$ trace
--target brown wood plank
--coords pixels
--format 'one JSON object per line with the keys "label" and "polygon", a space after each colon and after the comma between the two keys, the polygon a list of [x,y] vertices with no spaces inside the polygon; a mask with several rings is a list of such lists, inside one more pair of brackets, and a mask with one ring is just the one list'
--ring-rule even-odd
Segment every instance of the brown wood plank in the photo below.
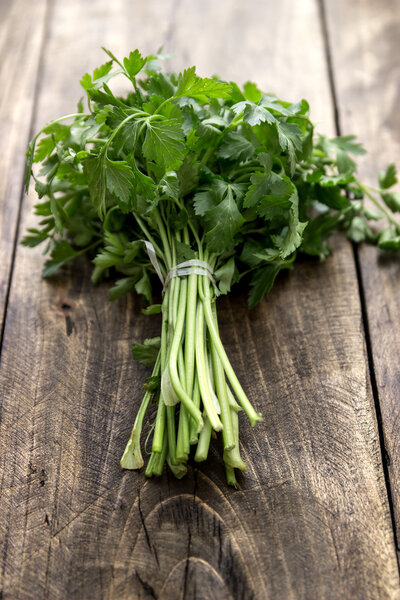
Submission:
{"label": "brown wood plank", "polygon": [[[2,507],[0,518],[3,598],[37,599],[218,598],[309,600],[326,598],[393,599],[398,591],[398,574],[368,373],[355,270],[349,244],[337,238],[335,255],[322,265],[309,261],[299,264],[295,272],[281,278],[269,300],[248,314],[245,297],[237,293],[220,304],[221,333],[238,374],[265,421],[254,430],[241,418],[243,450],[250,467],[236,491],[226,486],[217,444],[206,464],[178,482],[166,473],[160,481],[145,481],[143,473],[121,472],[118,462],[133,420],[145,371],[131,362],[129,343],[155,333],[159,324],[141,315],[138,301],[131,298],[109,305],[105,285],[94,289],[88,282],[88,266],[84,261],[50,283],[40,280],[41,253],[19,247],[5,330],[1,385],[4,390],[0,444]],[[177,69],[195,62],[203,72],[218,71],[225,78],[243,79],[243,69],[263,86],[294,99],[302,95],[314,101],[314,115],[326,115],[326,129],[332,129],[332,111],[316,1],[248,2],[244,8],[232,0],[223,3],[161,2],[54,2],[41,85],[36,126],[70,108],[78,95],[78,77],[102,59],[98,47],[103,44],[120,53],[139,43],[146,52],[167,38]],[[24,205],[23,227],[32,222],[30,197]],[[307,68],[298,75],[297,51]],[[282,62],[274,55],[278,45],[286,60]]]}
{"label": "brown wood plank", "polygon": [[44,34],[47,2],[43,0],[32,2],[28,0],[16,0],[12,2],[0,2],[0,78],[1,84],[0,107],[0,199],[0,237],[1,241],[0,266],[0,331],[2,331],[5,307],[9,284],[10,270],[12,265],[25,162],[25,152],[29,137],[38,71],[40,52]]}
{"label": "brown wood plank", "polygon": [[[363,160],[361,171],[364,180],[371,185],[377,185],[377,172],[393,161],[400,170],[400,114],[398,108],[400,97],[399,79],[400,75],[400,4],[394,0],[382,3],[372,0],[360,0],[350,3],[343,1],[327,1],[327,15],[340,117],[343,131],[357,134],[369,152]],[[397,540],[400,540],[400,456],[399,452],[400,434],[399,420],[400,414],[400,372],[399,367],[400,343],[400,255],[383,255],[371,247],[363,246],[359,250],[360,266],[365,297],[374,367],[384,435],[384,441],[396,522]]]}

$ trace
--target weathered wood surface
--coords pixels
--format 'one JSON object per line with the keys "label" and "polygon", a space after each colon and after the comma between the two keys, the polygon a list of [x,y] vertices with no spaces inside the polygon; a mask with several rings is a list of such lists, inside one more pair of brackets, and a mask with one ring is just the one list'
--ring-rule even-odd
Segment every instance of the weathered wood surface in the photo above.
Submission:
{"label": "weathered wood surface", "polygon": [[[376,175],[377,169],[384,169],[391,161],[400,166],[400,113],[398,109],[400,98],[400,4],[395,1],[380,3],[369,0],[360,1],[349,4],[343,1],[327,3],[327,13],[339,112],[343,131],[351,131],[358,135],[368,149],[368,154],[362,162],[361,171],[365,180],[372,185],[377,186]],[[399,423],[400,411],[400,264],[398,256],[379,256],[372,247],[364,246],[359,249],[361,276],[365,299],[378,400],[382,417],[385,451],[389,473],[397,535],[400,540],[400,464],[399,455],[400,433]]]}
{"label": "weathered wood surface", "polygon": [[2,330],[5,307],[9,285],[10,272],[13,260],[15,239],[17,232],[17,223],[23,185],[23,176],[25,164],[25,151],[28,142],[36,89],[40,55],[45,31],[46,13],[46,0],[38,0],[34,2],[27,0],[17,0],[13,2],[0,2],[0,79],[1,83],[0,104],[0,199],[0,237],[1,241],[0,280],[0,331]]}
{"label": "weathered wood surface", "polygon": [[[248,314],[245,297],[236,294],[219,305],[221,333],[236,370],[256,407],[263,412],[265,420],[253,431],[242,418],[243,452],[250,466],[237,491],[227,488],[216,444],[207,463],[178,482],[166,473],[160,481],[145,481],[142,473],[122,472],[118,463],[137,408],[144,370],[130,361],[129,343],[155,333],[159,324],[141,315],[139,303],[131,298],[109,305],[105,285],[94,289],[88,282],[88,266],[84,261],[50,283],[40,280],[41,252],[17,248],[4,335],[1,372],[2,404],[0,445],[2,509],[0,515],[1,588],[4,599],[133,599],[137,598],[190,599],[395,599],[399,593],[398,570],[368,368],[356,272],[351,248],[344,239],[336,238],[334,255],[323,266],[308,260],[280,280],[268,301]],[[312,101],[314,119],[325,120],[325,130],[333,131],[333,112],[318,4],[314,0],[273,2],[176,2],[78,2],[52,2],[37,101],[35,128],[59,113],[69,111],[79,94],[78,76],[101,61],[100,44],[122,54],[138,44],[145,52],[166,41],[166,50],[175,51],[174,69],[197,62],[200,72],[218,71],[225,78],[243,79],[243,73],[290,99],[305,96]],[[21,231],[34,220],[30,214],[33,195],[24,201]]]}

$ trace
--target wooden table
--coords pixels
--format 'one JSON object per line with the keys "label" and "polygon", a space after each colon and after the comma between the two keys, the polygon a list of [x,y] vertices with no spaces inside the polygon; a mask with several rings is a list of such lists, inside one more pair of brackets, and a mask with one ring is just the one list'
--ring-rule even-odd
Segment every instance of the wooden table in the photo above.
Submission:
{"label": "wooden table", "polygon": [[89,266],[83,261],[50,282],[41,280],[42,250],[30,251],[17,243],[27,226],[36,222],[31,213],[35,195],[23,196],[24,150],[33,132],[52,118],[71,111],[80,95],[79,77],[105,60],[99,46],[109,47],[120,57],[138,45],[143,52],[154,51],[162,44],[176,55],[167,66],[178,70],[195,62],[201,75],[217,72],[225,79],[256,80],[262,88],[292,100],[307,97],[322,132],[356,133],[371,153],[359,164],[363,177],[373,184],[377,170],[394,160],[400,166],[400,4],[398,0],[279,0],[222,0],[95,0],[0,0],[0,172],[1,224],[0,299],[2,328],[1,383],[1,426],[0,597],[4,600],[140,599],[379,600],[400,598],[397,546],[400,520],[400,458],[398,450],[400,424],[400,257],[382,257],[371,247],[354,248],[341,235],[334,238],[334,254],[323,264],[303,259],[292,273],[281,277],[267,301],[248,313],[245,296],[238,293],[219,303],[222,337],[245,389],[265,420],[253,430],[242,420],[242,451],[250,466],[237,491],[226,486],[218,446],[213,447],[210,459],[179,482],[167,473],[158,481],[146,481],[142,472],[122,472],[118,463],[139,402],[142,379],[148,372],[130,360],[130,343],[156,333],[159,324],[141,315],[139,302],[134,297],[108,304],[106,284],[93,288],[88,281]]}

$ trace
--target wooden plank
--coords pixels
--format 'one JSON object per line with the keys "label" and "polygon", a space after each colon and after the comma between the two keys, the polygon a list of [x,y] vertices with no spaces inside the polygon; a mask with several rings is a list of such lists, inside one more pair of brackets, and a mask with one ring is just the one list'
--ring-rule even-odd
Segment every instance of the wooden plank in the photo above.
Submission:
{"label": "wooden plank", "polygon": [[[356,599],[396,598],[398,575],[369,382],[354,264],[348,243],[336,240],[336,254],[322,266],[311,261],[300,263],[295,272],[282,278],[268,301],[249,314],[244,296],[237,294],[220,304],[221,333],[236,370],[255,405],[264,413],[265,421],[252,431],[245,419],[241,420],[243,449],[250,467],[236,491],[226,487],[217,444],[206,464],[179,482],[167,474],[159,481],[145,481],[142,473],[121,472],[118,461],[131,427],[145,370],[130,361],[129,344],[157,332],[158,323],[141,315],[138,302],[132,298],[110,305],[105,286],[93,289],[87,281],[89,269],[85,262],[49,284],[40,280],[41,253],[19,247],[6,324],[1,379],[4,392],[1,441],[3,501],[0,522],[3,561],[2,580],[3,597],[65,599],[187,598]],[[98,62],[97,46],[107,45],[120,54],[140,36],[142,49],[151,51],[155,37],[168,38],[178,68],[197,62],[203,72],[218,70],[223,77],[240,79],[245,68],[249,77],[289,97],[305,96],[313,100],[321,116],[328,106],[327,130],[332,127],[328,83],[316,2],[247,3],[245,10],[233,0],[224,2],[224,11],[213,2],[175,4],[153,0],[145,4],[125,1],[88,3],[55,1],[39,96],[37,125],[69,108],[79,92],[75,83],[81,73]],[[265,63],[284,42],[290,46],[285,58],[300,50],[305,68],[300,76],[294,63],[281,69],[277,58]],[[23,227],[30,223],[31,197],[24,207]]]}
{"label": "wooden plank", "polygon": [[[377,185],[377,172],[393,161],[400,169],[400,115],[397,107],[399,98],[400,12],[399,2],[394,1],[380,3],[373,0],[360,0],[350,3],[342,1],[327,2],[327,12],[335,79],[343,132],[353,132],[358,135],[369,152],[362,162],[361,173],[364,180],[371,185]],[[398,254],[393,256],[383,255],[371,247],[364,246],[358,251],[366,303],[371,344],[384,436],[384,442],[391,487],[398,540],[400,539],[400,457],[399,453],[400,433],[399,423],[400,409],[399,401],[400,393],[399,361],[400,347],[400,259]]]}
{"label": "wooden plank", "polygon": [[22,187],[22,182],[25,163],[25,151],[29,139],[40,53],[45,28],[46,0],[39,0],[35,3],[28,0],[17,0],[13,2],[0,2],[0,54],[2,58],[0,65],[0,78],[2,85],[0,100],[0,192],[0,237],[1,241],[0,280],[0,331],[2,331],[6,299],[8,291],[11,265],[13,260],[14,246]]}

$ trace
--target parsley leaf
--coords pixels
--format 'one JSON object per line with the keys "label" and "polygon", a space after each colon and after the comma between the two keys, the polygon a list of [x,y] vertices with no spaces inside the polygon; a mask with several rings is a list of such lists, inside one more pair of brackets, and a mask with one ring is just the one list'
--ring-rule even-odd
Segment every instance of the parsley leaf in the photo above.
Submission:
{"label": "parsley leaf", "polygon": [[184,135],[180,123],[171,119],[155,120],[146,119],[146,134],[142,149],[144,155],[147,159],[152,160],[164,169],[164,171],[177,168],[182,162],[184,157],[185,147],[183,140]]}

